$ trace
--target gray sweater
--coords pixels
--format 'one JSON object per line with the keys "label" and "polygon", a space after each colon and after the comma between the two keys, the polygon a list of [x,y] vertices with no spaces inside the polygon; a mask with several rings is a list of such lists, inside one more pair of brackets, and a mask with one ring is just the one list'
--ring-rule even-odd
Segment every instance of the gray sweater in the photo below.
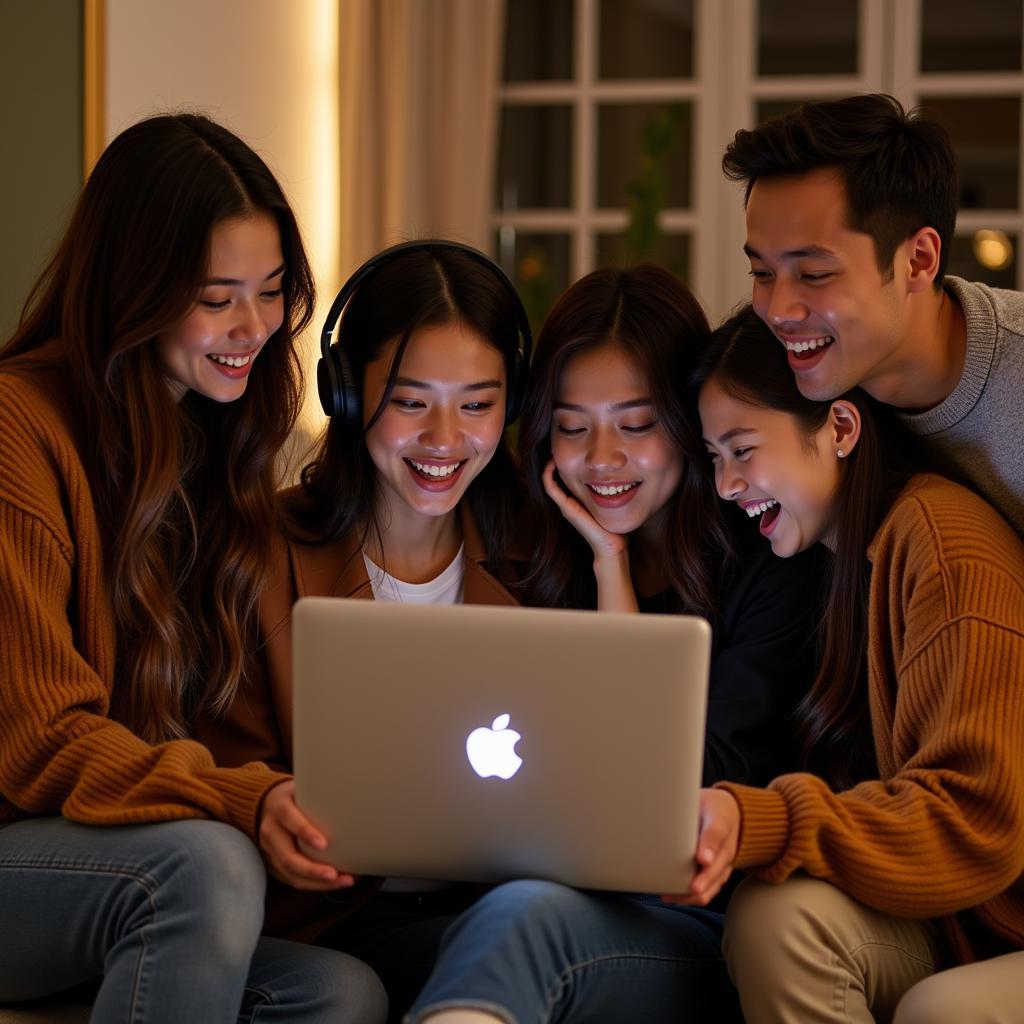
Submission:
{"label": "gray sweater", "polygon": [[1024,443],[1018,433],[1024,416],[1024,293],[998,289],[947,275],[944,286],[960,302],[966,317],[967,340],[964,370],[957,386],[941,404],[925,412],[902,416],[910,428],[926,438],[951,459],[1020,534],[1024,534]]}

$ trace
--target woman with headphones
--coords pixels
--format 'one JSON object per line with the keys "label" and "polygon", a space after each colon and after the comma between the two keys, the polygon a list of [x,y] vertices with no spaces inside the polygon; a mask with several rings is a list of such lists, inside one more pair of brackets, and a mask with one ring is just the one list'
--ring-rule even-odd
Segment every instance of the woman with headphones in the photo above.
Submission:
{"label": "woman with headphones", "polygon": [[92,172],[55,256],[31,295],[20,325],[0,355],[0,897],[0,1002],[24,1002],[99,979],[92,1021],[204,1021],[376,1022],[384,1015],[380,983],[365,966],[337,953],[261,937],[267,868],[299,883],[279,854],[294,805],[286,776],[257,763],[225,769],[196,738],[201,719],[215,721],[245,680],[258,633],[256,602],[271,569],[268,553],[277,524],[274,463],[298,410],[301,380],[294,340],[312,314],[313,284],[293,213],[269,168],[241,139],[201,115],[147,118],[115,138]]}
{"label": "woman with headphones", "polygon": [[[441,239],[400,244],[369,260],[342,288],[327,319],[318,374],[320,398],[331,421],[298,486],[283,496],[288,528],[275,553],[276,577],[261,602],[266,678],[240,690],[226,724],[236,732],[232,741],[221,724],[210,740],[221,763],[240,763],[256,757],[285,768],[292,763],[291,606],[302,596],[329,596],[432,604],[477,603],[514,605],[510,553],[522,489],[504,432],[521,407],[531,342],[526,314],[511,282],[497,265],[479,251]],[[306,876],[301,888],[334,896],[306,902],[291,888],[271,895],[269,924],[280,933],[313,937],[369,960],[388,988],[394,1016],[410,1003],[431,969],[442,931],[475,896],[475,890],[415,880],[389,880],[360,906],[367,884],[347,902],[360,908],[323,934],[323,929],[339,916],[337,889],[352,885],[352,878],[304,855],[293,841],[288,869]],[[324,844],[320,834],[296,810],[288,828],[314,849]],[[447,652],[424,651],[424,658],[445,657]]]}

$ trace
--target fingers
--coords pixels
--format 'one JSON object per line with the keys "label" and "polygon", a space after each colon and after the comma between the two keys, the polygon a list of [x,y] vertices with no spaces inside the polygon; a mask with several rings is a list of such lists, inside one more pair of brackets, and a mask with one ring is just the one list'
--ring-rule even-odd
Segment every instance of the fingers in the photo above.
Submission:
{"label": "fingers", "polygon": [[326,891],[352,886],[354,878],[351,874],[340,872],[331,865],[313,859],[302,852],[298,845],[300,840],[317,849],[326,848],[326,839],[309,821],[294,803],[294,783],[288,782],[272,789],[265,799],[259,829],[259,844],[271,874],[299,890]]}
{"label": "fingers", "polygon": [[703,906],[710,902],[718,893],[731,875],[736,855],[741,817],[738,804],[728,792],[723,790],[703,790],[701,797],[701,825],[695,858],[697,870],[691,880],[688,892],[676,895],[667,895],[662,898],[671,902]]}
{"label": "fingers", "polygon": [[542,481],[547,494],[560,510],[563,515],[567,515],[567,506],[569,498],[559,483],[555,479],[555,465],[553,460],[548,460],[542,474]]}

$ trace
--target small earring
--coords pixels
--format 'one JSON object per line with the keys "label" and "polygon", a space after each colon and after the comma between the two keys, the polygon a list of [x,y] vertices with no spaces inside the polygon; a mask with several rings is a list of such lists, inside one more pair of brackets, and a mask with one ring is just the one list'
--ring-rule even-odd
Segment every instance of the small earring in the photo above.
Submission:
{"label": "small earring", "polygon": [[842,459],[845,455],[845,453],[842,449],[838,449],[836,453],[838,458]]}

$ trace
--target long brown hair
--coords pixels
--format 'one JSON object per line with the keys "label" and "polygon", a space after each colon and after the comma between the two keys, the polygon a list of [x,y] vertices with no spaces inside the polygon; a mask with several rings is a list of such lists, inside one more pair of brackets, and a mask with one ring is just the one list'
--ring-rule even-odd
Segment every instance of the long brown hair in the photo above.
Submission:
{"label": "long brown hair", "polygon": [[[286,507],[301,539],[321,544],[339,538],[352,530],[359,530],[362,542],[372,530],[381,540],[387,525],[374,520],[379,478],[364,437],[388,405],[405,351],[413,334],[421,328],[457,324],[469,326],[503,354],[509,384],[519,346],[518,318],[514,296],[482,261],[457,248],[424,240],[421,245],[388,259],[360,284],[346,308],[337,337],[361,390],[366,365],[375,360],[390,341],[399,338],[382,397],[366,424],[346,422],[341,416],[333,417],[309,464],[303,470],[300,489],[291,495]],[[488,560],[495,565],[508,554],[520,492],[519,478],[507,439],[503,436],[490,462],[470,484],[465,495],[487,547]]]}
{"label": "long brown hair", "polygon": [[[70,382],[76,434],[104,544],[118,646],[111,714],[151,743],[185,735],[194,712],[224,710],[236,690],[255,641],[255,610],[274,531],[275,458],[295,422],[303,379],[293,340],[311,318],[315,288],[293,215],[276,180],[264,162],[240,138],[201,115],[181,114],[150,118],[127,129],[109,145],[90,176],[55,255],[31,293],[17,331],[0,355],[4,365],[51,364]],[[156,340],[189,313],[207,276],[210,235],[219,222],[256,213],[270,214],[278,225],[284,262],[284,323],[262,349],[242,398],[222,406],[191,391],[178,405],[170,394]]]}
{"label": "long brown hair", "polygon": [[669,500],[661,546],[669,579],[680,610],[712,616],[715,611],[715,562],[729,549],[716,500],[705,485],[706,461],[693,405],[687,398],[686,383],[698,350],[706,341],[710,330],[702,308],[680,279],[662,268],[647,263],[628,269],[603,269],[592,272],[570,287],[553,306],[539,335],[531,371],[531,385],[520,426],[519,450],[528,491],[540,526],[540,537],[532,558],[528,587],[535,602],[550,606],[595,607],[596,591],[590,546],[562,516],[543,490],[542,473],[551,456],[551,428],[562,373],[569,361],[579,353],[613,343],[624,347],[638,362],[647,381],[657,418],[681,453],[684,467],[681,483]]}
{"label": "long brown hair", "polygon": [[[822,619],[820,668],[814,683],[797,710],[797,728],[802,740],[803,765],[840,789],[877,775],[867,696],[868,597],[871,571],[866,549],[902,488],[913,474],[935,468],[936,462],[922,443],[901,424],[892,411],[857,388],[839,397],[857,406],[861,417],[861,435],[853,450],[843,459],[831,524],[835,544]],[[725,392],[743,402],[793,415],[801,432],[810,437],[827,423],[832,401],[812,401],[799,393],[783,347],[748,305],[715,331],[694,377],[696,388],[714,380]]]}

